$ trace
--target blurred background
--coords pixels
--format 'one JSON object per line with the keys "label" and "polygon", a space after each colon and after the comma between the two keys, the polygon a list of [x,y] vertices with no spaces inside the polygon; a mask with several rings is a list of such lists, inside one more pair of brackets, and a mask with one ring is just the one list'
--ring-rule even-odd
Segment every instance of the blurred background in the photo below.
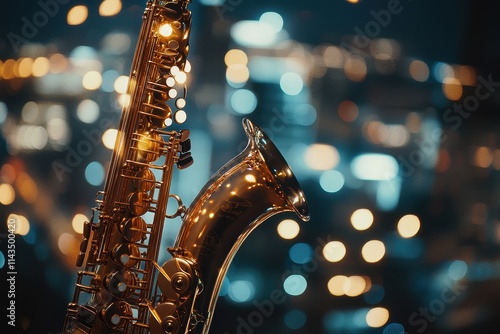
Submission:
{"label": "blurred background", "polygon": [[[194,0],[190,58],[187,128],[192,131],[194,166],[175,173],[172,189],[188,204],[211,174],[241,150],[246,142],[240,120],[249,116],[268,133],[292,167],[309,201],[311,220],[306,224],[287,214],[270,219],[251,234],[235,257],[223,286],[212,326],[212,333],[493,333],[500,313],[500,125],[498,121],[500,75],[499,2],[464,0],[360,0],[302,1]],[[89,219],[96,194],[102,187],[113,144],[145,1],[106,0],[89,3],[64,0],[17,1],[4,4],[0,43],[0,215],[0,260],[2,296],[12,290],[9,281],[8,222],[16,220],[15,286],[16,330],[2,322],[3,333],[60,333],[78,270],[75,266],[84,221]],[[165,226],[162,251],[174,241],[180,222],[174,221]]]}

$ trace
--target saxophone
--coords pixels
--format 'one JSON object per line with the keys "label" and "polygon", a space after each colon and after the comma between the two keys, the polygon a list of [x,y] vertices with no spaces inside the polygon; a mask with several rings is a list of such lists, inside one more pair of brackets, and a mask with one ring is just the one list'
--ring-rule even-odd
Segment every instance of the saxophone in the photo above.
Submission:
{"label": "saxophone", "polygon": [[[212,316],[223,279],[236,252],[247,236],[262,222],[271,216],[285,211],[294,212],[304,221],[310,218],[305,196],[291,170],[276,147],[261,129],[248,119],[243,119],[243,127],[248,139],[247,147],[213,175],[190,206],[186,207],[178,196],[169,192],[175,164],[181,170],[193,164],[190,148],[189,130],[172,131],[166,130],[173,122],[182,123],[186,118],[186,74],[191,69],[187,58],[192,14],[188,8],[189,0],[148,0],[131,69],[128,91],[130,102],[123,110],[118,133],[103,191],[98,193],[90,222],[85,222],[76,266],[84,268],[77,275],[73,298],[68,307],[63,329],[63,333],[134,333],[169,334],[208,333]],[[183,220],[175,244],[167,249],[172,257],[161,266],[157,262],[164,221],[180,216]],[[172,198],[179,204],[173,214],[167,214],[167,201]],[[146,212],[153,216],[152,221],[145,221]],[[179,98],[178,91],[184,91]]]}

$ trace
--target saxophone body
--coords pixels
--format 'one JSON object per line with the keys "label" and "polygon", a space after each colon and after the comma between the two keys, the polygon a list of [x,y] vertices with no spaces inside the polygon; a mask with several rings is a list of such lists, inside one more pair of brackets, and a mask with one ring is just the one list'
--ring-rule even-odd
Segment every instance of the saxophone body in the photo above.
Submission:
{"label": "saxophone body", "polygon": [[[103,191],[99,192],[90,222],[85,223],[77,264],[82,270],[78,272],[73,299],[69,304],[62,333],[136,333],[169,334],[208,333],[212,316],[223,279],[236,252],[248,235],[261,223],[273,215],[287,211],[296,213],[303,221],[310,219],[305,196],[292,172],[278,150],[262,130],[248,119],[243,119],[243,127],[248,138],[247,147],[212,176],[188,208],[177,195],[169,193],[175,165],[179,169],[188,168],[193,162],[190,151],[189,130],[171,131],[167,129],[173,122],[184,123],[187,88],[185,82],[190,66],[187,60],[191,22],[191,13],[188,8],[189,1],[170,1],[148,0],[132,65],[128,90],[129,103],[123,110],[117,137]],[[157,263],[164,222],[178,216],[183,219],[175,244],[167,249],[172,257],[162,265]],[[178,205],[174,214],[167,214],[168,198],[174,198]]]}

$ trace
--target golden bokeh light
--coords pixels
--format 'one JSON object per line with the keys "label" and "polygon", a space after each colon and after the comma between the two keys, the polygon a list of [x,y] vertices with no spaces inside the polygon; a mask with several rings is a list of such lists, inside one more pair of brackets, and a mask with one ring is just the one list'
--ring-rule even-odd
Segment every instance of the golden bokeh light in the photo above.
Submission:
{"label": "golden bokeh light", "polygon": [[79,247],[79,241],[72,234],[68,233],[62,233],[59,237],[57,242],[59,250],[65,255],[70,255],[77,254]]}
{"label": "golden bokeh light", "polygon": [[350,218],[350,221],[353,227],[357,230],[364,230],[368,229],[372,225],[374,221],[374,217],[372,213],[369,209],[365,209],[364,208],[354,211]]}
{"label": "golden bokeh light", "polygon": [[331,241],[324,246],[323,251],[323,255],[327,261],[332,262],[337,262],[341,260],[345,257],[346,253],[346,249],[345,245],[341,242],[339,241]]}
{"label": "golden bokeh light", "polygon": [[124,94],[127,93],[127,90],[129,82],[129,77],[127,76],[120,76],[115,80],[114,84],[114,88],[116,92],[120,94]]}
{"label": "golden bokeh light", "polygon": [[462,86],[459,80],[453,77],[446,77],[443,82],[442,87],[443,92],[446,97],[451,101],[455,101],[459,100],[462,96],[463,90]]}
{"label": "golden bokeh light", "polygon": [[340,156],[338,150],[334,147],[330,145],[326,144],[311,144],[306,150],[304,158],[306,163],[311,169],[318,170],[329,170],[335,168],[339,164],[340,160]]}
{"label": "golden bokeh light", "polygon": [[364,81],[367,75],[367,67],[366,63],[364,59],[359,57],[354,57],[346,60],[344,67],[344,71],[347,78],[351,80],[356,82],[360,82]]}
{"label": "golden bokeh light", "polygon": [[225,55],[224,60],[225,64],[229,67],[233,65],[241,65],[246,66],[248,63],[248,57],[244,51],[237,49],[230,49]]}
{"label": "golden bokeh light", "polygon": [[365,243],[365,244],[362,248],[362,256],[365,261],[369,263],[375,263],[379,261],[384,257],[385,253],[385,246],[383,242],[378,240],[372,240]]}
{"label": "golden bokeh light", "polygon": [[3,183],[5,184],[0,184],[0,204],[5,205],[9,205],[13,203],[15,199],[15,192],[13,187],[9,184]]}
{"label": "golden bokeh light", "polygon": [[381,327],[386,324],[389,318],[389,312],[386,308],[380,307],[376,307],[369,310],[366,316],[366,322],[368,326],[373,328],[377,328]]}
{"label": "golden bokeh light", "polygon": [[352,101],[346,100],[342,102],[341,102],[338,109],[338,113],[340,118],[346,122],[352,122],[358,118],[359,114],[359,109],[356,103]]}
{"label": "golden bokeh light", "polygon": [[89,220],[88,217],[83,214],[79,213],[77,215],[76,213],[72,220],[72,227],[75,232],[81,234],[83,233],[83,227],[85,222]]}
{"label": "golden bokeh light", "polygon": [[67,18],[67,23],[70,25],[79,25],[85,22],[88,17],[88,10],[87,6],[83,5],[77,5],[72,8],[68,11]]}
{"label": "golden bokeh light", "polygon": [[298,223],[294,220],[290,219],[285,219],[279,223],[277,227],[277,231],[281,238],[286,239],[288,240],[293,239],[298,235],[300,231],[300,227]]}
{"label": "golden bokeh light", "polygon": [[243,84],[247,82],[250,76],[249,70],[247,66],[246,65],[238,64],[233,64],[228,67],[226,71],[226,78],[228,82],[238,84]]}
{"label": "golden bokeh light", "polygon": [[100,4],[99,9],[99,14],[102,16],[112,16],[116,15],[120,12],[122,8],[122,4],[121,0],[105,0]]}
{"label": "golden bokeh light", "polygon": [[36,183],[31,176],[24,172],[23,172],[18,175],[16,181],[16,187],[20,196],[28,203],[32,204],[37,200],[38,196],[38,187]]}
{"label": "golden bokeh light", "polygon": [[399,234],[404,238],[410,238],[416,235],[418,232],[420,228],[420,221],[419,219],[416,215],[410,214],[402,216],[399,221],[398,220],[397,229]]}
{"label": "golden bokeh light", "polygon": [[478,167],[485,168],[489,168],[491,165],[493,161],[493,154],[491,149],[487,147],[477,147],[475,151],[473,160],[473,164]]}
{"label": "golden bokeh light", "polygon": [[85,89],[90,90],[96,90],[101,86],[102,82],[102,75],[97,71],[89,71],[83,76],[82,80],[82,84]]}
{"label": "golden bokeh light", "polygon": [[424,62],[420,60],[414,60],[410,63],[409,68],[409,73],[411,77],[415,80],[420,82],[424,82],[428,80],[430,73],[430,71],[428,65]]}
{"label": "golden bokeh light", "polygon": [[329,280],[327,284],[328,289],[331,294],[335,296],[342,296],[345,294],[344,290],[344,286],[345,282],[349,280],[347,276],[341,275],[336,275]]}

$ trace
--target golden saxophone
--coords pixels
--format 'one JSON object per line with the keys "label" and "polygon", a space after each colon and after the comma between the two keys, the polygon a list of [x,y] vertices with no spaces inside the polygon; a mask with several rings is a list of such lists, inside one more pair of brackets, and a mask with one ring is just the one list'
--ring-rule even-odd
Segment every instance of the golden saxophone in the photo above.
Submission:
{"label": "golden saxophone", "polygon": [[[128,91],[130,102],[123,110],[117,138],[104,188],[98,195],[90,222],[85,223],[77,266],[84,269],[78,272],[73,299],[68,306],[63,333],[140,333],[165,334],[208,333],[212,316],[223,279],[236,252],[247,236],[262,222],[271,216],[286,211],[294,212],[303,220],[309,220],[308,206],[302,190],[281,154],[262,130],[248,119],[244,119],[243,126],[248,138],[247,147],[212,176],[188,209],[178,196],[169,192],[174,165],[183,170],[194,162],[190,152],[189,130],[167,131],[168,126],[174,121],[181,123],[185,120],[186,74],[189,70],[188,55],[191,13],[188,9],[189,0],[170,1],[148,0],[131,70]],[[164,220],[182,216],[182,225],[174,245],[168,249],[172,257],[161,266],[157,262]],[[168,198],[174,198],[179,204],[174,214],[167,215]],[[154,218],[148,222],[142,217],[149,212]]]}

